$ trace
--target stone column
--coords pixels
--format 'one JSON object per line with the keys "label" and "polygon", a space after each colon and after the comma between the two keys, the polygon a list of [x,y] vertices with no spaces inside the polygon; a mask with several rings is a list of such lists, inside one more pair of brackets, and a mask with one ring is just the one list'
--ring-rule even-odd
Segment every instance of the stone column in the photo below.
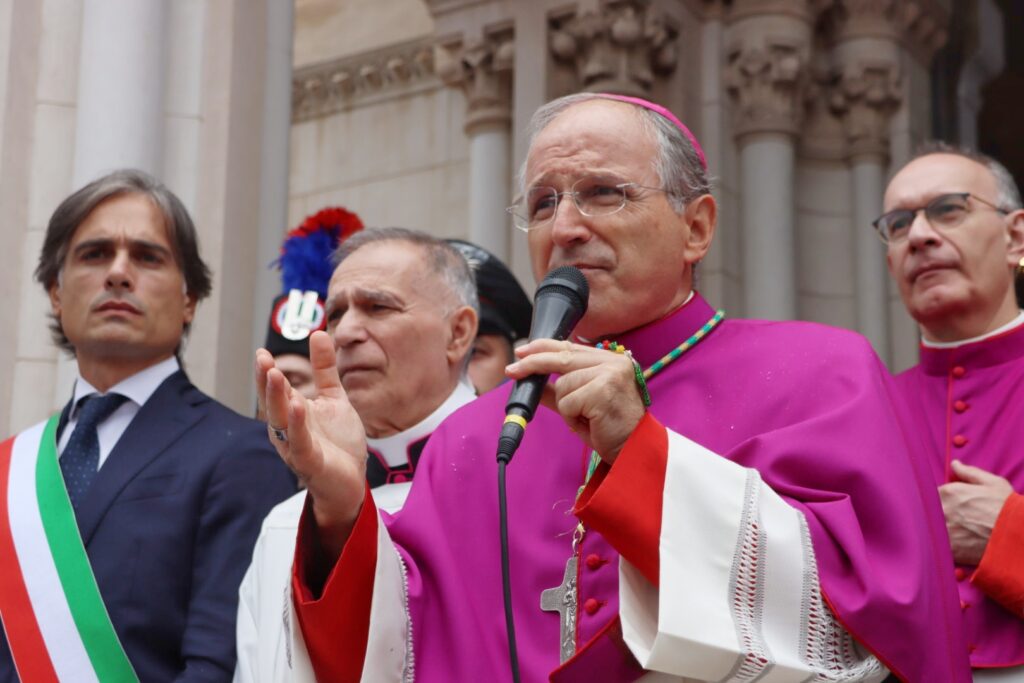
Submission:
{"label": "stone column", "polygon": [[[82,4],[81,41],[78,65],[78,96],[76,113],[74,155],[71,190],[76,190],[99,176],[116,169],[131,167],[162,177],[163,160],[167,11],[166,0],[85,0]],[[78,368],[73,358],[60,354],[52,404],[60,406],[67,401]]]}
{"label": "stone column", "polygon": [[726,82],[733,108],[733,132],[739,148],[742,210],[743,272],[746,315],[774,319],[791,319],[797,316],[794,191],[795,139],[802,121],[811,33],[810,13],[806,1],[736,0],[729,17]]}
{"label": "stone column", "polygon": [[466,96],[467,112],[464,129],[470,143],[470,162],[468,194],[469,210],[469,239],[507,262],[510,224],[505,208],[510,204],[511,170],[511,85],[514,55],[514,45],[509,35],[495,39],[482,39],[447,50],[438,66],[438,72],[447,84],[462,89]]}
{"label": "stone column", "polygon": [[1004,28],[1002,14],[995,0],[977,0],[977,33],[980,38],[973,54],[969,57],[964,65],[957,83],[957,125],[960,144],[977,148],[978,128],[978,118],[982,104],[982,88],[1002,71],[1005,63]]}
{"label": "stone column", "polygon": [[890,129],[892,118],[901,105],[903,88],[900,52],[901,21],[900,8],[907,5],[896,1],[842,0],[836,7],[838,22],[833,56],[835,68],[831,106],[842,119],[846,138],[852,183],[857,323],[858,330],[867,337],[883,360],[891,363],[893,352],[888,316],[889,278],[885,261],[885,247],[874,233],[871,222],[881,214],[886,174],[890,158]]}
{"label": "stone column", "polygon": [[843,121],[852,175],[852,184],[857,314],[857,329],[870,340],[881,357],[886,360],[890,358],[889,337],[887,320],[888,280],[884,247],[870,224],[881,214],[886,172],[889,159],[889,128],[891,117],[898,108],[901,97],[898,46],[894,41],[882,38],[855,35],[846,37],[836,47],[834,53],[840,69],[832,102]]}
{"label": "stone column", "polygon": [[723,17],[725,11],[723,0],[715,0],[705,4],[705,20],[701,27],[700,101],[701,105],[699,124],[700,142],[706,157],[708,167],[717,178],[715,185],[715,196],[719,203],[718,228],[710,250],[697,269],[694,286],[708,301],[727,310],[737,310],[733,303],[735,296],[727,297],[726,292],[732,293],[733,287],[727,287],[732,253],[729,247],[736,243],[735,229],[730,220],[734,205],[735,179],[725,177],[725,150],[729,142],[727,138],[726,107],[723,83],[723,64],[725,29]]}
{"label": "stone column", "polygon": [[248,0],[221,0],[205,3],[203,58],[197,66],[201,71],[201,112],[203,124],[196,141],[199,151],[195,176],[198,189],[194,214],[204,259],[215,274],[214,291],[198,308],[184,356],[189,375],[199,388],[241,413],[252,413],[254,394],[250,390],[252,374],[252,335],[256,310],[266,322],[268,302],[256,302],[257,283],[267,263],[260,263],[260,210],[273,210],[272,202],[262,203],[259,194],[275,182],[276,170],[264,171],[263,164],[279,158],[274,150],[263,150],[274,119],[264,110],[267,91],[280,87],[277,72],[286,51],[278,33],[268,28],[267,21],[285,21],[277,12],[288,9]]}
{"label": "stone column", "polygon": [[132,167],[160,175],[163,163],[164,86],[166,53],[165,29],[167,15],[166,0],[84,0],[82,7],[81,51],[78,66],[78,94],[74,158],[73,184],[74,189],[115,168]]}
{"label": "stone column", "polygon": [[[33,276],[46,226],[55,196],[66,191],[71,169],[66,149],[73,141],[73,116],[58,116],[74,104],[76,74],[43,67],[60,62],[60,58],[75,59],[77,24],[66,31],[43,31],[46,7],[41,3],[9,3],[0,10],[0,63],[5,68],[0,80],[0,104],[4,111],[0,118],[0,235],[6,254],[5,267],[0,270],[0,291],[4,296],[5,333],[0,335],[0,432],[6,436],[42,420],[53,409],[52,387],[54,383],[57,352],[47,341],[49,300]],[[56,190],[45,186],[46,181],[59,186]]]}
{"label": "stone column", "polygon": [[263,115],[259,209],[259,227],[256,280],[252,330],[252,349],[261,346],[265,343],[271,303],[280,290],[280,277],[278,272],[266,266],[278,257],[282,240],[288,228],[289,150],[291,127],[292,44],[293,39],[294,9],[292,0],[264,0],[267,14],[266,29],[266,78],[263,96]]}

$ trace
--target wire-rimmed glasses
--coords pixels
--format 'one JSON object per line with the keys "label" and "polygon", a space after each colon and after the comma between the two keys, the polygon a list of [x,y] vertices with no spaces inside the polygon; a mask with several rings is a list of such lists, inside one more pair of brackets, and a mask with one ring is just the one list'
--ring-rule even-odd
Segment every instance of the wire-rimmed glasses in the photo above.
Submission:
{"label": "wire-rimmed glasses", "polygon": [[940,194],[922,207],[893,210],[882,215],[872,223],[884,243],[888,244],[899,243],[906,239],[918,212],[923,211],[928,222],[937,230],[946,230],[955,228],[962,223],[971,211],[969,202],[971,198],[1004,215],[1010,212],[969,192]]}
{"label": "wire-rimmed glasses", "polygon": [[525,232],[529,232],[545,226],[551,221],[557,210],[558,203],[563,196],[571,196],[575,206],[582,215],[592,217],[611,215],[623,209],[627,203],[634,199],[630,195],[631,190],[640,189],[662,192],[668,192],[663,188],[651,187],[607,176],[594,175],[583,177],[574,182],[569,190],[560,192],[555,187],[543,186],[531,188],[511,206],[505,210],[512,215],[515,227]]}

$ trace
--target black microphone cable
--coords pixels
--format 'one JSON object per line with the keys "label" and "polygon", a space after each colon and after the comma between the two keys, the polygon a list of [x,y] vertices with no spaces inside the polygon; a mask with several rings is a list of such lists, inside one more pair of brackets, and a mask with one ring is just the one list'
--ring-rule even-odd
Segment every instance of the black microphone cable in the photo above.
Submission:
{"label": "black microphone cable", "polygon": [[[528,422],[532,419],[547,381],[547,375],[532,375],[516,382],[506,405],[506,415],[499,438],[497,453],[499,522],[504,610],[512,676],[514,683],[521,683],[512,604],[507,515],[506,468],[522,440]],[[589,295],[589,286],[580,270],[570,265],[553,269],[544,279],[536,291],[530,340],[545,338],[564,340],[586,312]]]}
{"label": "black microphone cable", "polygon": [[512,602],[507,517],[506,474],[507,460],[498,459],[498,494],[501,558],[503,598],[506,629],[512,676],[514,683],[520,683],[520,677]]}

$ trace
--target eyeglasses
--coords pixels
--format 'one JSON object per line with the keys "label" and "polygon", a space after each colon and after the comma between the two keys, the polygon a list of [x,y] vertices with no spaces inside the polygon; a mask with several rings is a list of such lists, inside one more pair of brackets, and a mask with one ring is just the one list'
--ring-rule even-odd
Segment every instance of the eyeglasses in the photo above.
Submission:
{"label": "eyeglasses", "polygon": [[933,227],[939,230],[953,229],[962,223],[970,212],[969,199],[972,198],[1001,214],[1008,214],[1007,210],[977,196],[965,192],[963,193],[948,193],[936,197],[922,207],[911,209],[899,209],[885,213],[872,223],[883,242],[888,244],[899,243],[906,239],[918,212],[923,210],[928,221]]}
{"label": "eyeglasses", "polygon": [[616,179],[605,176],[586,176],[576,181],[569,190],[560,193],[556,188],[543,186],[532,188],[514,204],[505,210],[512,215],[515,226],[526,233],[543,227],[553,219],[561,197],[568,195],[572,197],[575,207],[583,216],[594,217],[610,215],[622,210],[629,201],[635,201],[635,197],[630,196],[637,188],[660,192],[670,192],[662,188],[652,187],[630,182],[620,182]]}

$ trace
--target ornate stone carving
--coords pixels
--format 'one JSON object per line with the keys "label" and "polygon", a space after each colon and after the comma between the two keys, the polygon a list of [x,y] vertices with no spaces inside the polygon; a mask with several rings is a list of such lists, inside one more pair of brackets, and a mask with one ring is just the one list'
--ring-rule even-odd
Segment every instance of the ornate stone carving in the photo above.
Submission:
{"label": "ornate stone carving", "polygon": [[469,136],[478,128],[496,125],[507,126],[511,119],[511,83],[514,61],[514,43],[510,35],[493,36],[464,45],[449,46],[440,48],[438,60],[438,74],[447,85],[462,88],[466,96],[467,108],[465,131]]}
{"label": "ornate stone carving", "polygon": [[[886,159],[889,151],[889,130],[891,118],[901,104],[903,93],[900,57],[901,47],[906,47],[926,64],[945,39],[944,25],[948,14],[932,0],[836,0],[825,18],[826,33],[831,35],[833,68],[827,88],[829,109],[842,119],[848,156],[873,155]],[[931,16],[921,15],[926,10]]]}
{"label": "ornate stone carving", "polygon": [[902,98],[901,74],[896,63],[881,60],[875,61],[864,59],[846,65],[837,75],[830,89],[829,102],[830,108],[842,118],[847,142],[848,153],[852,157],[867,154],[887,158],[889,150],[889,126],[891,118],[898,108]]}
{"label": "ornate stone carving", "polygon": [[436,84],[432,41],[418,41],[358,56],[303,68],[294,72],[292,91],[292,120],[297,122],[326,116],[349,107],[362,98],[401,92],[419,84]]}
{"label": "ornate stone carving", "polygon": [[803,117],[808,77],[806,47],[796,40],[769,36],[758,42],[735,46],[728,50],[725,83],[733,106],[735,135],[739,136],[754,132],[782,132],[797,135]]}
{"label": "ornate stone carving", "polygon": [[820,53],[815,53],[812,58],[805,99],[806,107],[798,141],[800,157],[821,161],[841,162],[848,157],[846,139],[842,118],[833,110],[829,103],[829,97],[835,84],[835,74]]}
{"label": "ornate stone carving", "polygon": [[580,89],[599,92],[615,92],[628,95],[649,96],[656,78],[671,73],[677,64],[677,28],[668,16],[651,8],[649,0],[616,0],[603,5],[599,11],[588,10],[574,15],[552,18],[550,28],[550,50],[555,59],[572,64],[575,68]]}
{"label": "ornate stone carving", "polygon": [[934,53],[946,43],[948,32],[949,10],[938,0],[833,0],[829,8],[826,24],[832,26],[837,42],[864,37],[888,38],[904,44],[921,64],[929,64]]}

